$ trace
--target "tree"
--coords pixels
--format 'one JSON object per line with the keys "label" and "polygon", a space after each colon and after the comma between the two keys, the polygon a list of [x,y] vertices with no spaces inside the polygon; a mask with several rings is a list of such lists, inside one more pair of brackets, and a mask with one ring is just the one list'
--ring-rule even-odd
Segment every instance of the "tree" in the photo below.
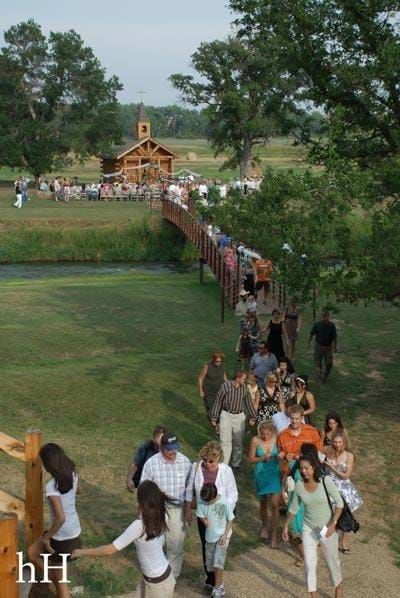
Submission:
{"label": "tree", "polygon": [[183,101],[196,106],[206,104],[204,111],[209,121],[209,138],[215,151],[215,155],[225,152],[230,156],[221,168],[235,168],[239,165],[241,177],[250,175],[252,162],[257,161],[254,149],[261,144],[265,143],[287,117],[291,104],[291,96],[294,85],[292,77],[281,71],[273,56],[264,52],[259,52],[249,38],[240,40],[236,37],[231,37],[224,41],[215,40],[209,43],[202,43],[198,49],[192,56],[192,64],[200,80],[190,75],[175,74],[170,77],[173,86],[181,92]]}
{"label": "tree", "polygon": [[328,166],[332,159],[344,159],[362,169],[371,168],[382,185],[381,195],[400,191],[399,164],[400,138],[400,73],[399,0],[292,0],[230,0],[230,6],[237,14],[236,24],[239,28],[239,35],[246,39],[250,33],[260,51],[274,47],[274,53],[282,68],[301,77],[302,85],[296,91],[297,102],[307,102],[323,110],[329,117],[331,125],[329,137],[316,141],[307,131],[301,140],[310,147],[310,159]]}
{"label": "tree", "polygon": [[51,32],[47,41],[38,24],[31,20],[11,27],[4,35],[6,44],[0,51],[0,165],[26,169],[37,177],[72,162],[73,157],[81,161],[92,155],[104,152],[114,142],[120,141],[120,130],[117,120],[117,105],[116,92],[122,88],[116,76],[106,79],[104,70],[90,48],[85,46],[80,36],[72,30],[65,33]]}
{"label": "tree", "polygon": [[325,294],[335,293],[338,285],[343,286],[342,279],[346,273],[343,269],[332,267],[333,257],[346,255],[351,233],[347,223],[347,217],[352,207],[348,199],[343,197],[342,189],[326,173],[317,178],[310,173],[296,173],[292,171],[283,171],[276,173],[270,168],[265,174],[260,191],[247,196],[235,191],[230,193],[227,199],[219,202],[207,211],[206,217],[214,219],[221,229],[273,261],[275,268],[274,278],[286,285],[288,295],[304,303],[312,300],[314,289]]}
{"label": "tree", "polygon": [[[206,137],[208,125],[208,121],[203,110],[187,109],[177,105],[173,105],[157,107],[146,105],[146,111],[151,122],[151,126],[152,134],[156,137],[160,137],[189,138],[190,139]],[[132,123],[136,121],[139,110],[139,104],[120,104],[118,109],[120,122],[123,129],[124,135],[128,136],[132,135]]]}
{"label": "tree", "polygon": [[259,51],[274,49],[276,59],[289,75],[296,72],[302,83],[294,93],[294,102],[298,105],[309,105],[317,108],[326,114],[326,129],[318,139],[299,126],[299,138],[308,148],[309,163],[323,165],[343,198],[348,198],[353,208],[353,222],[363,223],[357,240],[351,230],[342,248],[346,266],[336,283],[334,291],[337,298],[351,301],[376,298],[390,300],[399,295],[400,275],[398,266],[399,250],[400,211],[398,207],[400,188],[400,0],[260,0],[230,0],[230,6],[235,11],[238,36],[246,39],[250,34]]}

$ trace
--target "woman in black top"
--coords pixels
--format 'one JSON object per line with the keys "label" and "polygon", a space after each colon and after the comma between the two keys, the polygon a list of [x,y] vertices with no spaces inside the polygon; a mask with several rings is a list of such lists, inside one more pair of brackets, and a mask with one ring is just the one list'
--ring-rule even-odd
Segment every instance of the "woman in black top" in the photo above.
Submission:
{"label": "woman in black top", "polygon": [[283,337],[287,335],[283,326],[282,313],[277,309],[272,310],[272,319],[264,331],[269,331],[267,342],[271,352],[275,355],[278,361],[285,355],[283,344]]}
{"label": "woman in black top", "polygon": [[308,390],[307,386],[308,376],[304,375],[305,376],[297,376],[295,379],[295,391],[293,395],[294,404],[301,405],[305,413],[303,414],[305,423],[311,425],[311,414],[315,411],[316,405],[315,399],[313,394]]}
{"label": "woman in black top", "polygon": [[278,375],[272,372],[266,376],[265,383],[265,389],[260,389],[260,398],[258,408],[258,413],[257,422],[266,421],[270,421],[275,414],[282,410],[283,400],[283,394],[278,384]]}
{"label": "woman in black top", "polygon": [[219,351],[215,351],[212,355],[211,361],[207,364],[203,366],[198,379],[200,396],[204,401],[205,406],[208,418],[215,401],[218,392],[223,383],[227,380],[224,363],[225,358],[223,353]]}

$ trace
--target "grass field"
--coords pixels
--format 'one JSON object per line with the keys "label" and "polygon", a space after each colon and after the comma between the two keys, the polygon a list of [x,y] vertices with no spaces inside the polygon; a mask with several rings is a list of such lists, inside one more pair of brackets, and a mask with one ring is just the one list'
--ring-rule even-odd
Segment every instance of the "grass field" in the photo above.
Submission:
{"label": "grass field", "polygon": [[[183,452],[192,458],[211,436],[197,391],[196,377],[200,367],[216,347],[226,351],[229,374],[236,367],[233,352],[237,336],[237,321],[229,313],[224,326],[219,323],[218,287],[210,275],[206,275],[204,286],[198,285],[196,273],[172,274],[147,272],[131,274],[1,281],[0,325],[2,332],[0,342],[2,419],[0,429],[14,437],[23,437],[27,428],[40,428],[46,440],[61,443],[79,467],[83,492],[78,504],[82,522],[84,543],[94,545],[110,541],[135,517],[135,499],[125,491],[126,470],[134,447],[149,435],[155,423],[165,423],[180,435]],[[354,480],[366,501],[361,513],[362,539],[373,547],[375,534],[386,534],[395,555],[400,553],[399,497],[400,483],[397,465],[399,461],[398,356],[398,339],[400,332],[400,312],[394,308],[377,305],[368,307],[342,306],[337,316],[341,348],[332,377],[326,385],[311,385],[318,404],[316,423],[320,425],[327,410],[333,408],[341,414],[350,433],[357,459]],[[72,583],[85,586],[85,596],[96,597],[132,591],[134,577],[138,576],[132,548],[112,559],[100,561],[83,560],[73,566]],[[250,469],[246,465],[239,481],[241,495],[231,554],[237,554],[256,544],[259,531],[257,505],[252,492]],[[196,529],[191,529],[187,539],[184,578],[196,579],[202,571]],[[22,470],[0,453],[1,487],[21,495]],[[299,344],[297,367],[298,373],[312,373],[312,354],[304,348],[310,323],[309,313],[305,313],[305,321]]]}

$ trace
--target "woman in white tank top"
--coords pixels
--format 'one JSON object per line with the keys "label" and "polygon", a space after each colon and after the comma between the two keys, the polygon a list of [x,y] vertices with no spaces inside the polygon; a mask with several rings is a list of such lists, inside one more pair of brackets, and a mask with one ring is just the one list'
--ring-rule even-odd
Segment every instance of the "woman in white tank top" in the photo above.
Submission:
{"label": "woman in white tank top", "polygon": [[[48,443],[41,448],[40,455],[44,469],[52,476],[46,485],[46,497],[48,501],[52,519],[52,523],[49,529],[28,548],[28,555],[30,559],[39,569],[43,570],[43,559],[41,554],[50,554],[49,565],[55,567],[61,566],[62,560],[61,554],[71,554],[73,550],[81,547],[80,533],[81,527],[75,504],[76,496],[78,492],[78,477],[74,463],[70,460],[59,445],[52,443]],[[58,598],[69,598],[71,594],[67,583],[61,583],[62,575],[62,569],[49,569],[49,578],[55,586]]]}
{"label": "woman in white tank top", "polygon": [[139,564],[143,577],[136,590],[135,596],[149,598],[170,598],[174,595],[175,582],[170,565],[165,556],[163,549],[167,527],[167,506],[176,503],[161,491],[155,483],[147,480],[141,483],[138,488],[137,495],[139,510],[139,518],[132,522],[122,534],[110,544],[92,548],[77,549],[72,553],[73,558],[86,556],[91,557],[111,556],[134,542],[136,547]]}

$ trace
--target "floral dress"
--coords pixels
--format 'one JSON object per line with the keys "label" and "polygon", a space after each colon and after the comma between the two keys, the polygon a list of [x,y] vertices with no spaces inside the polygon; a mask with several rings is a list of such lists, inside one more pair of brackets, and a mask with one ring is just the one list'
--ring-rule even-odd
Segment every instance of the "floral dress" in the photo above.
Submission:
{"label": "floral dress", "polygon": [[[342,479],[333,472],[329,474],[340,493],[347,503],[351,512],[355,511],[363,504],[363,500],[357,490],[354,486],[349,479],[343,479]],[[332,461],[328,460],[336,469],[342,473],[345,473],[347,469],[347,464],[340,463],[336,463],[336,461]]]}
{"label": "floral dress", "polygon": [[262,421],[271,421],[273,415],[280,411],[280,389],[277,385],[272,395],[265,389],[260,389],[260,398],[258,410],[257,423],[259,423]]}
{"label": "floral dress", "polygon": [[295,375],[295,374],[291,373],[287,373],[284,378],[282,378],[280,383],[280,387],[282,391],[284,400],[286,401],[286,400],[291,398],[292,390],[292,382]]}

